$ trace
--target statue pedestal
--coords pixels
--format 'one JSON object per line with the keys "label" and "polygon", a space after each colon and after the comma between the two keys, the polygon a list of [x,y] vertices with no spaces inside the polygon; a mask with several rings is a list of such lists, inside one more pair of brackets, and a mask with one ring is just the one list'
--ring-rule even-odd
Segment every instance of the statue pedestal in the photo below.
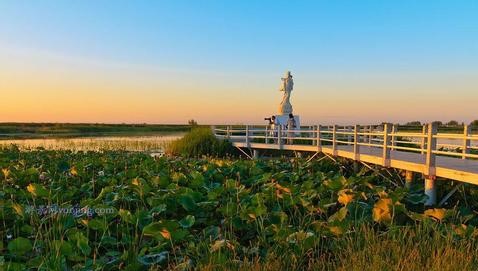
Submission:
{"label": "statue pedestal", "polygon": [[[284,114],[280,115],[275,115],[277,124],[282,126],[282,129],[286,129],[287,121],[288,123],[289,115],[287,114]],[[296,128],[294,129],[300,129],[300,116],[296,115],[294,115],[294,117],[296,124]]]}

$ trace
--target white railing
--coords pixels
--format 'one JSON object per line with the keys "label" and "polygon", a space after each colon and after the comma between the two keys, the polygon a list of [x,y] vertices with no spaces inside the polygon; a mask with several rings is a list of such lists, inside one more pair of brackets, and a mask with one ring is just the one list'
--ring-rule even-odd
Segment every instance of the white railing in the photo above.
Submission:
{"label": "white railing", "polygon": [[320,125],[314,126],[308,126],[292,130],[284,129],[281,125],[274,128],[262,125],[224,126],[213,126],[214,134],[218,137],[230,140],[234,142],[243,142],[247,144],[258,143],[277,145],[280,150],[286,145],[316,146],[318,152],[323,147],[333,148],[334,154],[340,145],[353,146],[354,154],[360,154],[360,146],[382,148],[384,161],[390,158],[390,151],[393,150],[419,153],[425,155],[427,166],[434,167],[435,155],[442,155],[467,159],[478,159],[478,134],[472,134],[470,126],[464,126],[463,133],[438,133],[437,124],[433,123],[417,128],[418,132],[414,131],[400,131],[399,126],[390,124],[374,125],[362,125],[346,126],[332,125],[324,126]]}

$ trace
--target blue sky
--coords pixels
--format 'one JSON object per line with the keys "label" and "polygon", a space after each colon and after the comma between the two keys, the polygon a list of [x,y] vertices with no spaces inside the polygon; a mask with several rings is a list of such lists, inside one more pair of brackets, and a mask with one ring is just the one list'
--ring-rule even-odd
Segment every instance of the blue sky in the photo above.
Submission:
{"label": "blue sky", "polygon": [[[305,97],[298,96],[296,108],[310,115],[310,119],[320,118],[321,111],[315,116],[308,100],[322,102],[325,96],[329,103],[341,103],[341,95],[330,95],[330,91],[343,91],[344,96],[357,95],[355,99],[367,105],[370,98],[381,94],[369,90],[399,85],[395,90],[412,96],[421,85],[425,85],[424,93],[433,95],[434,79],[449,78],[445,85],[466,84],[453,91],[468,101],[478,97],[470,91],[478,85],[473,77],[478,71],[478,1],[177,1],[4,1],[0,2],[0,59],[4,62],[0,67],[5,70],[10,66],[16,66],[25,78],[29,76],[27,64],[37,62],[47,68],[61,58],[62,68],[79,67],[85,72],[92,71],[99,66],[103,66],[98,72],[114,78],[118,69],[124,72],[117,76],[118,80],[147,70],[151,72],[142,81],[157,80],[167,83],[167,89],[178,89],[178,98],[170,97],[169,104],[177,100],[178,106],[183,100],[180,96],[199,91],[212,97],[222,96],[218,93],[237,91],[230,85],[237,84],[239,79],[251,77],[250,85],[239,83],[248,88],[245,92],[252,96],[260,90],[259,101],[267,101],[269,95],[280,95],[275,92],[281,75],[288,69],[295,73],[296,87],[301,86]],[[199,106],[189,116],[208,122],[221,122],[216,113],[198,112]],[[180,86],[184,80],[195,80],[200,77],[221,83],[200,85],[196,90],[193,83],[190,89]],[[150,119],[140,116],[137,121],[160,122],[179,122],[181,118]],[[442,117],[468,119],[474,114],[461,111],[457,115],[449,114]],[[353,121],[367,121],[373,114],[353,120],[354,114],[347,112],[340,116]],[[234,120],[247,122],[259,117],[249,113],[242,117],[234,115]],[[258,104],[243,109],[257,111],[257,115],[269,113]],[[416,115],[417,119],[439,118],[440,110],[434,114]],[[280,97],[276,97],[267,110],[274,110]],[[406,120],[395,113],[388,116],[395,120]],[[16,58],[24,60],[25,66],[14,64]],[[227,97],[219,97],[217,103],[228,103]],[[142,95],[152,95],[140,88],[135,90]],[[440,95],[448,95],[445,90],[436,89]],[[113,119],[98,119],[98,121],[122,121]],[[164,87],[156,95],[160,99]],[[213,112],[220,112],[220,108],[211,108]],[[417,77],[421,83],[412,84]],[[14,112],[9,112],[9,116],[16,118]],[[367,93],[368,101],[360,94]],[[8,89],[16,88],[12,82]],[[76,79],[82,78],[81,71]],[[104,91],[98,86],[97,92]]]}

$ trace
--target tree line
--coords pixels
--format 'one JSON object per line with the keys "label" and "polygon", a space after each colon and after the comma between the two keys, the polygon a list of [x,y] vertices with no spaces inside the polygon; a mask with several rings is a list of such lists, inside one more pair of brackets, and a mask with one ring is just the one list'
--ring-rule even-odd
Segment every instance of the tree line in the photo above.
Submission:
{"label": "tree line", "polygon": [[[455,120],[451,120],[447,122],[437,121],[432,122],[438,124],[438,126],[447,126],[451,127],[456,126],[463,126],[466,124],[463,122],[459,123],[459,122]],[[424,124],[426,124],[419,121],[411,121],[406,123],[403,125],[410,126],[419,126]],[[473,120],[469,125],[473,126],[478,127],[478,118],[477,120]]]}

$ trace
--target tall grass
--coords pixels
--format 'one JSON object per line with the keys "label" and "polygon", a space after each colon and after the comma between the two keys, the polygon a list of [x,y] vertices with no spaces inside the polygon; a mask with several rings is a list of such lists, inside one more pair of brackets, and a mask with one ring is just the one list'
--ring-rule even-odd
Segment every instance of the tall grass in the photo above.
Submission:
{"label": "tall grass", "polygon": [[236,155],[237,152],[230,142],[217,139],[209,128],[194,128],[183,137],[169,143],[166,148],[166,153],[172,155],[180,155],[186,157],[199,157],[204,155],[211,156],[225,157],[226,156]]}
{"label": "tall grass", "polygon": [[341,270],[346,271],[355,270],[359,271],[370,270],[374,271],[389,270],[427,270],[431,271],[478,270],[478,242],[477,238],[461,239],[451,233],[443,233],[437,224],[425,224],[392,227],[387,232],[382,232],[367,224],[359,226],[353,231],[340,238],[326,240],[317,242],[313,248],[300,255],[283,246],[277,245],[270,248],[266,259],[228,259],[227,264],[219,264],[212,261],[197,268],[204,271],[221,270],[239,270],[243,271],[262,270],[266,271],[281,270]]}
{"label": "tall grass", "polygon": [[39,148],[50,150],[63,150],[86,151],[124,150],[125,151],[158,151],[163,150],[165,146],[169,142],[180,137],[184,133],[175,133],[173,134],[169,134],[149,136],[125,136],[103,137],[92,137],[70,138],[56,138],[32,139],[0,140],[0,147],[4,146],[15,145],[21,150],[33,150]]}
{"label": "tall grass", "polygon": [[390,228],[387,232],[379,234],[369,227],[362,227],[355,233],[341,240],[341,249],[337,253],[332,265],[323,266],[338,270],[437,270],[478,270],[477,252],[478,246],[476,239],[459,239],[451,233],[441,231],[438,225],[423,223],[411,226],[399,226]]}

